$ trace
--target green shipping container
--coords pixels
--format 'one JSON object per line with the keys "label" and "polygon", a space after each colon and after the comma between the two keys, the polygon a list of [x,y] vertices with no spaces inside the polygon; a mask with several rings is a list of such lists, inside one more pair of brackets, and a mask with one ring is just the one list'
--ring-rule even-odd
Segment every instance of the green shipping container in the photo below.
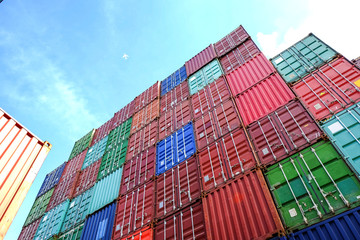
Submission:
{"label": "green shipping container", "polygon": [[95,162],[103,157],[105,150],[107,142],[108,136],[105,137],[91,147],[89,149],[84,160],[81,170],[83,170]]}
{"label": "green shipping container", "polygon": [[106,147],[105,152],[112,149],[114,146],[119,144],[123,141],[129,138],[130,132],[131,131],[132,117],[131,117],[119,126],[111,131],[108,136],[107,146]]}
{"label": "green shipping container", "polygon": [[322,141],[268,168],[265,174],[280,213],[288,231],[292,231],[304,228],[352,208],[360,205],[360,184],[356,177],[330,143]]}
{"label": "green shipping container", "polygon": [[82,224],[62,234],[58,237],[58,240],[80,240],[82,231],[84,226],[84,224]]}
{"label": "green shipping container", "polygon": [[46,209],[51,197],[54,190],[54,188],[53,188],[47,192],[43,195],[36,199],[31,209],[25,222],[24,226],[26,226],[33,222],[44,215]]}
{"label": "green shipping container", "polygon": [[75,143],[69,158],[69,160],[76,156],[83,151],[88,147],[90,146],[93,136],[95,132],[95,129],[92,130],[80,139],[77,141]]}

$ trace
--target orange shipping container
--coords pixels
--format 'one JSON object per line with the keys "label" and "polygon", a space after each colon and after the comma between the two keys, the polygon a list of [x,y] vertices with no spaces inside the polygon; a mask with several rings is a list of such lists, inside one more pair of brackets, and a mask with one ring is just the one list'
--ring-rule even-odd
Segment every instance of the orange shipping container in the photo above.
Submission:
{"label": "orange shipping container", "polygon": [[130,134],[132,134],[136,132],[156,118],[159,117],[159,99],[156,99],[143,108],[133,116],[131,132]]}

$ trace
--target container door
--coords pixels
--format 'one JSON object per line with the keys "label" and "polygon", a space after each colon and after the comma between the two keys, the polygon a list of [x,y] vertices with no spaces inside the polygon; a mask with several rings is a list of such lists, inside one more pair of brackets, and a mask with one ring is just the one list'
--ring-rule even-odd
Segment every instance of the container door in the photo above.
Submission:
{"label": "container door", "polygon": [[212,113],[209,111],[205,113],[199,119],[195,121],[195,134],[196,132],[197,145],[199,149],[202,149],[211,144],[217,139],[216,132],[215,122],[213,118]]}
{"label": "container door", "polygon": [[189,123],[175,133],[175,147],[176,164],[178,164],[191,157],[196,151],[195,141],[194,138],[193,127],[192,123]]}
{"label": "container door", "polygon": [[213,113],[217,128],[217,133],[218,137],[221,137],[234,130],[241,127],[241,125],[239,117],[237,113],[234,105],[232,101],[231,100],[224,103],[219,104],[214,110]]}
{"label": "container door", "polygon": [[156,194],[157,196],[156,211],[156,215],[158,218],[166,215],[176,210],[178,204],[177,203],[177,187],[178,189],[177,180],[177,173],[176,168],[172,168],[172,169],[158,176],[156,184],[157,184],[157,190]]}
{"label": "container door", "polygon": [[187,160],[181,164],[176,167],[177,171],[177,185],[178,207],[181,208],[200,197],[201,190],[200,187],[197,162],[195,158]]}

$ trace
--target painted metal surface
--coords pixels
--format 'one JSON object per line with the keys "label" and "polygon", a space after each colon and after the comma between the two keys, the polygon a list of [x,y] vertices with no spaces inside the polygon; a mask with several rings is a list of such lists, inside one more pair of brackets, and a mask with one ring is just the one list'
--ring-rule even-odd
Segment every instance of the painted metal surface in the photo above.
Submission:
{"label": "painted metal surface", "polygon": [[84,225],[85,224],[81,224],[77,226],[76,227],[69,230],[64,233],[61,234],[58,238],[58,240],[80,240]]}
{"label": "painted metal surface", "polygon": [[236,110],[236,108],[231,100],[228,101],[223,103],[221,103],[212,111],[216,128],[217,130],[217,137],[221,137],[236,129],[241,127],[241,124],[240,119]]}
{"label": "painted metal surface", "polygon": [[360,69],[360,57],[357,58],[352,60],[353,64]]}
{"label": "painted metal surface", "polygon": [[189,76],[188,85],[189,83],[189,89],[190,95],[194,94],[205,87],[207,85],[218,79],[223,73],[221,66],[218,61],[219,60],[215,59],[203,67],[193,74]]}
{"label": "painted metal surface", "polygon": [[119,239],[128,235],[134,232],[139,229],[149,225],[154,217],[155,189],[155,185],[153,181],[141,186],[133,190],[124,196],[122,196],[118,202],[116,211],[115,222],[113,232],[113,239]]}
{"label": "painted metal surface", "polygon": [[171,108],[166,111],[162,112],[159,118],[159,127],[158,131],[159,135],[159,140],[161,140],[172,134],[175,130],[175,123],[174,119],[175,115],[174,113],[174,109]]}
{"label": "painted metal surface", "polygon": [[207,86],[208,91],[209,95],[209,99],[211,99],[212,108],[213,107],[215,107],[231,98],[231,95],[230,90],[227,84],[225,77],[221,77]]}
{"label": "painted metal surface", "polygon": [[105,207],[91,215],[86,219],[81,237],[81,240],[99,240],[97,239],[106,240],[110,240],[111,238],[113,225],[115,216],[116,204],[115,202]]}
{"label": "painted metal surface", "polygon": [[356,172],[359,177],[360,173],[360,103],[359,103],[337,114],[324,124],[322,128],[326,133],[329,137],[335,147],[340,150],[341,154],[345,157],[346,160]]}
{"label": "painted metal surface", "polygon": [[212,104],[211,99],[209,93],[206,88],[203,88],[191,96],[191,100],[193,112],[193,115],[195,120],[201,118],[206,112],[211,110],[212,108]]}
{"label": "painted metal surface", "polygon": [[55,186],[60,180],[63,172],[66,165],[66,163],[64,163],[58,167],[46,175],[46,176],[43,182],[37,195],[37,197],[39,197],[44,194]]}
{"label": "painted metal surface", "polygon": [[184,65],[172,74],[166,78],[161,82],[161,96],[165,95],[165,94],[173,89],[181,83],[186,80],[187,76],[186,69],[185,65]]}
{"label": "painted metal surface", "polygon": [[311,145],[323,135],[322,130],[318,127],[316,123],[299,101],[291,101],[290,103],[276,110],[265,117],[258,120],[248,127],[248,131],[250,135],[250,140],[254,145],[257,154],[260,160],[261,164],[266,165],[272,164],[285,158]]}
{"label": "painted metal surface", "polygon": [[159,103],[159,99],[156,99],[143,108],[138,112],[134,114],[133,119],[131,131],[131,135],[132,134],[138,131],[146,125],[153,121],[153,120],[159,116],[159,107],[160,109]]}
{"label": "painted metal surface", "polygon": [[171,216],[163,220],[157,224],[154,230],[154,240],[180,239],[206,239],[206,234],[204,218],[203,209],[201,203],[195,203]]}
{"label": "painted metal surface", "polygon": [[129,118],[124,122],[114,129],[109,133],[108,138],[107,145],[105,151],[106,152],[110,150],[116,145],[120,144],[125,140],[129,138],[130,134],[131,126],[132,122],[132,118]]}
{"label": "painted metal surface", "polygon": [[185,63],[186,71],[188,76],[189,76],[195,72],[197,71],[216,57],[216,53],[213,44],[210,44],[210,45],[192,58]]}
{"label": "painted metal surface", "polygon": [[215,49],[219,57],[225,54],[243,42],[248,38],[249,38],[249,35],[244,28],[240,25],[240,26],[224,37],[220,40],[214,44]]}
{"label": "painted metal surface", "polygon": [[69,206],[69,200],[66,200],[50,210],[46,212],[41,221],[37,229],[34,239],[35,240],[49,239],[50,238],[54,235],[59,233],[61,229],[66,213],[67,210]]}
{"label": "painted metal surface", "polygon": [[249,61],[261,52],[255,43],[250,39],[248,39],[237,47],[228,53],[224,56],[220,58],[220,62],[223,69],[224,69],[225,73],[228,73],[236,69],[242,65]]}
{"label": "painted metal surface", "polygon": [[318,70],[309,74],[308,76],[304,78],[292,87],[295,93],[301,100],[316,119],[317,120],[323,120],[330,117],[334,114],[341,111],[359,101],[360,97],[360,70],[345,59],[342,57],[326,64]]}
{"label": "painted metal surface", "polygon": [[133,116],[134,112],[135,104],[135,100],[132,101],[124,107],[114,114],[114,116],[112,119],[112,129],[113,129],[117,127],[125,121],[132,116]]}
{"label": "painted metal surface", "polygon": [[253,58],[244,64],[240,66],[226,75],[232,94],[235,96],[249,88],[255,84],[268,77],[268,76],[276,71],[270,62],[263,53],[259,53]]}
{"label": "painted metal surface", "polygon": [[102,160],[100,159],[91,165],[87,168],[80,172],[78,179],[76,182],[75,189],[72,197],[78,196],[87,190],[94,186],[95,182],[96,182],[100,166],[100,165],[102,162]]}
{"label": "painted metal surface", "polygon": [[336,57],[337,53],[326,44],[314,35],[311,32],[309,35],[292,46],[282,52],[270,60],[280,74],[287,83],[295,82],[308,74],[327,62]]}
{"label": "painted metal surface", "polygon": [[95,131],[92,141],[91,146],[98,142],[102,139],[109,134],[112,129],[112,119],[110,119],[102,125],[97,129]]}
{"label": "painted metal surface", "polygon": [[92,164],[100,159],[104,154],[107,143],[108,137],[108,135],[91,147],[89,149],[84,160],[81,170],[83,170],[88,167]]}
{"label": "painted metal surface", "polygon": [[204,215],[207,235],[207,239],[266,239],[283,230],[282,224],[279,217],[263,176],[260,170],[252,171],[208,194],[203,200]]}
{"label": "painted metal surface", "polygon": [[41,218],[37,220],[28,225],[22,229],[18,238],[18,240],[31,239],[33,239],[36,233],[36,231],[42,219]]}
{"label": "painted metal surface", "polygon": [[122,174],[122,168],[120,168],[106,177],[97,182],[94,187],[94,192],[89,211],[90,214],[110,203],[116,199],[118,197],[119,193],[120,185]]}
{"label": "painted metal surface", "polygon": [[73,148],[69,157],[69,160],[73,158],[82,152],[87,148],[90,146],[95,130],[96,129],[93,129],[81,138],[75,142]]}
{"label": "painted metal surface", "polygon": [[141,230],[133,234],[123,238],[120,239],[123,240],[153,240],[153,229],[151,228],[144,228],[146,229],[141,229]]}
{"label": "painted metal surface", "polygon": [[269,114],[278,108],[286,104],[295,97],[289,88],[281,78],[279,74],[274,74],[263,80],[244,92],[240,93],[236,99],[236,104],[243,121],[244,126],[247,126],[251,123]]}
{"label": "painted metal surface", "polygon": [[36,220],[40,218],[44,215],[46,209],[51,197],[54,190],[55,189],[51,189],[43,195],[36,199],[25,221],[24,226],[26,226],[30,224]]}
{"label": "painted metal surface", "polygon": [[160,113],[165,112],[170,109],[171,109],[176,105],[181,102],[189,98],[189,90],[187,81],[184,81],[179,85],[169,92],[161,97],[160,104]]}
{"label": "painted metal surface", "polygon": [[75,157],[73,158],[67,162],[63,172],[62,175],[63,178],[68,177],[72,175],[76,174],[76,172],[80,171],[84,161],[88,149],[86,149]]}
{"label": "painted metal surface", "polygon": [[156,174],[158,175],[166,171],[174,166],[191,157],[196,152],[196,148],[193,130],[193,126],[192,121],[182,128],[171,135],[165,139],[156,144],[156,148],[157,146],[156,152],[157,156],[156,161],[157,162],[156,167]]}
{"label": "painted metal surface", "polygon": [[214,120],[213,114],[209,111],[208,111],[201,115],[201,118],[197,119],[194,124],[196,140],[196,143],[199,150],[200,150],[213,143],[213,142],[217,140],[216,126],[216,122]]}
{"label": "painted metal surface", "polygon": [[175,118],[174,116],[175,124],[175,128],[176,130],[179,129],[187,124],[193,119],[192,114],[192,110],[190,102],[190,100],[186,100],[174,106],[174,112]]}
{"label": "painted metal surface", "polygon": [[155,145],[142,152],[135,157],[130,160],[124,165],[123,173],[122,186],[121,184],[120,194],[123,195],[127,192],[138,186],[143,184],[153,179],[155,175],[155,164],[156,160]]}
{"label": "painted metal surface", "polygon": [[322,141],[268,168],[265,174],[267,179],[279,212],[280,213],[288,231],[299,230],[321,221],[330,217],[360,205],[360,185],[359,180],[355,177],[353,172],[348,168],[341,157],[332,146],[330,142],[326,142]]}
{"label": "painted metal surface", "polygon": [[135,98],[135,112],[139,111],[150,103],[157,98],[159,98],[160,94],[160,82],[156,82],[156,83]]}

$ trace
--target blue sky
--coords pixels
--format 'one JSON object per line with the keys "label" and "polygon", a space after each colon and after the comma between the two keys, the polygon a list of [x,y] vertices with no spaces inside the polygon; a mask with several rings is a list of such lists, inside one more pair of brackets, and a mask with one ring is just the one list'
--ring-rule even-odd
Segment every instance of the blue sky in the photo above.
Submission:
{"label": "blue sky", "polygon": [[[77,1],[5,0],[0,4],[0,106],[39,137],[52,143],[53,147],[28,194],[5,238],[9,240],[16,239],[46,174],[68,159],[74,142],[93,128],[98,127],[113,116],[113,114],[156,81],[162,80],[181,66],[189,59],[210,44],[214,43],[241,24],[242,24],[268,58],[272,57],[290,45],[312,32],[350,59],[360,56],[359,31],[355,28],[359,6],[358,0],[343,0],[340,5],[336,5],[336,1],[268,1],[264,0],[244,1],[197,1],[193,0],[171,1],[161,1],[81,0]],[[128,59],[121,58],[125,54],[129,55]]]}

